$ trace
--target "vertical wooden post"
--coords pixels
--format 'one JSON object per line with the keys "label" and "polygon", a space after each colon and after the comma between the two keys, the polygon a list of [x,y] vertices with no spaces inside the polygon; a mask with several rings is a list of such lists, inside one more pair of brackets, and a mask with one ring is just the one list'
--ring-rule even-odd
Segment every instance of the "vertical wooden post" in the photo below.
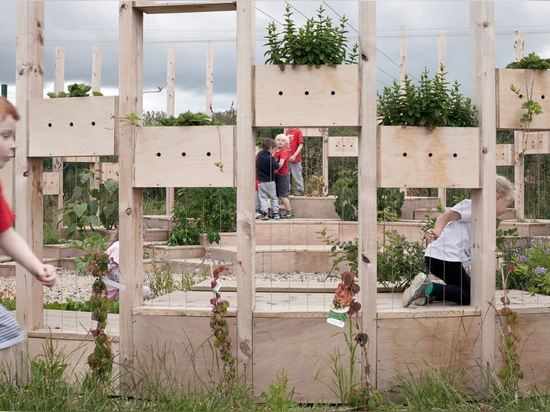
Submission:
{"label": "vertical wooden post", "polygon": [[[496,316],[494,306],[496,262],[495,256],[496,250],[496,143],[496,115],[494,29],[494,1],[470,0],[470,14],[472,78],[471,84],[472,100],[479,110],[479,122],[482,153],[481,169],[482,189],[472,190],[472,271],[471,304],[481,310],[481,358],[479,363],[484,371],[493,371],[495,351],[495,326]],[[482,391],[485,386],[478,386]],[[484,385],[490,382],[483,381]],[[483,374],[482,379],[487,377]]]}
{"label": "vertical wooden post", "polygon": [[[175,54],[175,43],[170,43],[168,50],[167,75],[167,116],[175,116],[175,67],[176,63]],[[173,208],[174,204],[175,195],[173,187],[169,187],[165,189],[166,191],[166,198],[165,202],[166,210],[166,215],[170,216]]]}
{"label": "vertical wooden post", "polygon": [[101,92],[102,67],[102,50],[100,46],[95,46],[93,50],[92,72],[91,87],[91,92]]}
{"label": "vertical wooden post", "polygon": [[407,74],[407,41],[406,30],[404,26],[401,26],[400,29],[400,84],[403,88],[404,84],[405,78]]}
{"label": "vertical wooden post", "polygon": [[[521,154],[523,150],[525,131],[514,131],[514,158],[515,156],[514,169],[515,202],[516,216],[519,219],[524,219],[525,215],[524,181],[525,169],[525,158]],[[516,62],[521,60],[524,56],[524,40],[523,33],[516,31],[514,35],[514,53]]]}
{"label": "vertical wooden post", "polygon": [[322,165],[323,187],[323,195],[326,196],[328,195],[329,175],[329,137],[328,128],[321,128],[322,145],[323,149],[322,156]]}
{"label": "vertical wooden post", "polygon": [[235,150],[236,154],[237,196],[237,261],[234,267],[237,283],[237,300],[238,304],[237,313],[237,373],[243,382],[253,382],[252,366],[253,362],[253,313],[255,301],[255,226],[254,216],[255,192],[254,149],[255,145],[252,118],[252,71],[255,35],[254,28],[254,0],[238,0],[237,5],[237,57],[236,61],[237,73],[237,99],[239,106],[237,113],[237,122]]}
{"label": "vertical wooden post", "polygon": [[[359,65],[360,69],[360,97],[358,153],[358,179],[359,197],[358,201],[359,217],[358,225],[359,241],[359,281],[361,286],[362,320],[363,330],[369,335],[368,346],[369,363],[373,366],[371,378],[371,382],[376,386],[377,344],[377,187],[377,104],[376,95],[377,73],[376,10],[376,0],[359,1],[360,43]],[[371,263],[366,262],[362,257],[366,257]]]}
{"label": "vertical wooden post", "polygon": [[[93,50],[92,68],[91,91],[101,92],[101,83],[102,61],[102,50],[99,46],[95,46]],[[99,175],[91,178],[91,189],[97,188],[98,190],[100,182],[96,179],[98,178],[105,179],[105,177]],[[94,157],[92,166],[94,170],[100,169],[100,157]]]}
{"label": "vertical wooden post", "polygon": [[120,292],[120,347],[121,380],[126,383],[128,379],[127,373],[132,370],[134,358],[133,322],[133,308],[142,304],[143,261],[142,234],[143,209],[142,204],[142,189],[132,187],[134,168],[134,151],[137,126],[125,118],[126,114],[135,113],[140,119],[142,115],[143,75],[143,13],[133,8],[133,1],[119,1],[119,8],[119,114],[120,118],[117,123],[118,130],[119,180],[119,226],[120,248],[120,264],[124,271],[124,282],[127,288]]}
{"label": "vertical wooden post", "polygon": [[[55,48],[54,67],[54,92],[58,93],[64,90],[65,57],[65,51],[63,47],[59,46]],[[63,157],[52,157],[52,171],[59,173],[59,193],[57,196],[57,210],[61,209],[64,205],[64,190],[63,167]],[[61,221],[63,216],[56,216],[53,220],[54,225],[58,225]]]}
{"label": "vertical wooden post", "polygon": [[[14,210],[17,217],[16,230],[29,244],[39,259],[42,259],[42,233],[43,227],[42,192],[42,158],[28,158],[29,118],[27,108],[27,101],[32,98],[42,98],[43,92],[44,34],[44,1],[18,1],[17,6],[17,17],[16,80],[17,98],[16,103],[20,116],[16,131],[18,148],[15,152],[14,183],[15,190]],[[43,294],[42,285],[20,265],[16,265],[16,288],[17,292],[16,317],[25,332],[38,328],[43,326]],[[26,342],[19,346],[20,364],[20,378],[25,381],[27,377],[28,356]]]}
{"label": "vertical wooden post", "polygon": [[208,42],[207,60],[206,71],[206,113],[210,118],[213,114],[212,106],[213,102],[213,85],[214,75],[213,71],[214,59],[213,43],[210,39]]}
{"label": "vertical wooden post", "polygon": [[[438,61],[439,63],[438,67],[438,71],[441,65],[446,67],[446,38],[444,29],[439,29],[438,34]],[[439,200],[442,206],[445,207],[447,202],[446,197],[446,188],[441,187],[437,189],[438,193]]]}

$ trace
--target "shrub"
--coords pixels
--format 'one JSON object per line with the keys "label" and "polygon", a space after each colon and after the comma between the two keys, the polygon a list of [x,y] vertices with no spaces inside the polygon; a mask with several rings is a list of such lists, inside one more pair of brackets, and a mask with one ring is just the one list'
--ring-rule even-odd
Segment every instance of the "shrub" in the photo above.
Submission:
{"label": "shrub", "polygon": [[322,65],[334,66],[345,63],[356,63],[358,46],[354,45],[348,55],[348,41],[346,36],[347,32],[346,28],[347,20],[343,15],[338,26],[334,26],[331,18],[324,15],[324,10],[321,5],[317,12],[317,19],[313,18],[308,19],[304,27],[297,28],[292,18],[291,6],[287,4],[285,11],[285,22],[281,33],[278,33],[276,23],[272,22],[268,25],[266,37],[268,50],[264,54],[266,58],[266,64],[276,64],[283,70],[286,65],[303,65],[314,66],[318,68]]}
{"label": "shrub", "polygon": [[202,233],[206,234],[209,242],[218,243],[220,239],[220,232],[234,232],[236,228],[236,189],[232,188],[181,188],[176,193],[176,199],[172,219],[176,224],[169,235],[168,245],[194,245],[199,244],[198,235]]}
{"label": "shrub", "polygon": [[470,98],[465,98],[459,91],[459,85],[456,80],[450,89],[449,84],[445,79],[446,74],[443,65],[433,79],[429,78],[429,73],[426,68],[421,75],[419,85],[415,86],[407,75],[402,86],[395,80],[392,87],[384,87],[383,92],[378,99],[378,114],[380,125],[393,126],[422,126],[431,129],[438,127],[477,127],[477,109],[472,103]]}

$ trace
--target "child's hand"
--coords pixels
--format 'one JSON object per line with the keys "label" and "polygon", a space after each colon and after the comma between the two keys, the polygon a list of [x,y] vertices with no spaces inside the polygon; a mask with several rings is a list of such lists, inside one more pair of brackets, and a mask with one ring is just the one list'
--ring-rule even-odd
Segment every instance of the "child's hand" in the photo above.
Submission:
{"label": "child's hand", "polygon": [[56,278],[56,271],[54,266],[48,264],[44,264],[40,269],[40,272],[36,275],[38,280],[44,285],[48,287],[53,287],[55,284],[57,279]]}
{"label": "child's hand", "polygon": [[428,245],[430,243],[431,243],[439,237],[439,235],[434,229],[430,229],[426,231],[426,236]]}

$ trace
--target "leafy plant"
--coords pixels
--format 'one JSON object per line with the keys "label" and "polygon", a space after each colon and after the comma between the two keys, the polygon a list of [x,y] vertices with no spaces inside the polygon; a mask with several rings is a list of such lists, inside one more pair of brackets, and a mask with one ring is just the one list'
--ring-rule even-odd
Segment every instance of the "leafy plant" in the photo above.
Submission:
{"label": "leafy plant", "polygon": [[426,68],[421,75],[418,86],[414,85],[407,75],[402,86],[395,80],[392,87],[384,86],[383,93],[378,96],[378,109],[379,124],[389,126],[422,126],[432,130],[437,127],[475,127],[478,123],[476,116],[477,108],[472,103],[470,98],[465,98],[460,92],[459,85],[456,80],[451,88],[445,78],[446,74],[443,65],[433,79],[429,77],[429,73]]}
{"label": "leafy plant", "polygon": [[[355,167],[350,170],[345,169],[338,172],[338,178],[334,184],[335,206],[335,211],[343,221],[358,221],[358,169]],[[377,205],[379,220],[384,221],[393,221],[398,220],[401,216],[401,209],[404,202],[404,193],[398,189],[390,188],[377,188]]]}
{"label": "leafy plant", "polygon": [[277,386],[270,384],[268,392],[262,392],[261,396],[265,401],[266,408],[269,410],[279,411],[288,410],[298,406],[297,402],[293,401],[292,399],[294,395],[294,389],[288,391],[288,378],[285,368],[282,371],[278,372],[276,377],[277,381]]}
{"label": "leafy plant", "polygon": [[504,268],[501,268],[501,272],[503,289],[503,295],[500,299],[503,305],[499,312],[501,319],[501,331],[503,347],[502,347],[504,366],[499,372],[498,375],[507,389],[513,391],[517,395],[519,391],[519,381],[525,377],[520,365],[517,344],[521,341],[521,336],[517,331],[513,331],[512,326],[518,325],[519,319],[518,314],[510,306],[509,292],[506,279],[510,273],[504,274]]}
{"label": "leafy plant", "polygon": [[550,243],[547,238],[533,237],[524,244],[519,245],[505,253],[504,262],[505,270],[509,273],[508,277],[514,282],[514,278],[519,278],[515,280],[522,285],[524,290],[528,291],[532,294],[541,294],[550,295],[550,274],[548,269],[550,268]]}
{"label": "leafy plant", "polygon": [[307,184],[305,185],[306,189],[306,193],[308,197],[323,197],[325,192],[325,186],[323,176],[311,175],[307,180]]}
{"label": "leafy plant", "polygon": [[[396,292],[400,292],[409,286],[412,279],[416,274],[425,270],[425,265],[423,260],[424,254],[424,246],[418,241],[408,241],[405,236],[399,234],[395,231],[387,231],[385,234],[386,241],[382,244],[378,245],[377,256],[377,281],[381,283],[385,288],[390,289]],[[322,242],[331,247],[330,254],[332,265],[329,274],[335,270],[340,271],[344,269],[341,265],[343,263],[347,264],[351,272],[357,273],[358,269],[358,237],[348,241],[343,241],[333,238],[333,235],[327,235],[325,229],[315,232],[320,235]]]}
{"label": "leafy plant", "polygon": [[220,385],[222,389],[229,391],[235,383],[236,374],[235,365],[235,360],[232,353],[232,348],[228,324],[225,316],[230,305],[229,302],[221,298],[220,287],[221,289],[221,277],[230,273],[230,269],[226,266],[220,266],[214,270],[211,284],[214,295],[210,300],[212,307],[212,311],[210,323],[211,328],[215,337],[214,346],[219,350],[221,359],[224,363],[223,370],[223,374],[221,378]]}
{"label": "leafy plant", "polygon": [[151,290],[151,298],[165,295],[177,290],[184,290],[182,283],[175,279],[174,278],[172,267],[169,261],[163,259],[160,263],[155,259],[155,255],[153,253],[152,264],[152,270],[148,275],[148,285]]}
{"label": "leafy plant", "polygon": [[356,237],[348,241],[341,241],[337,239],[333,239],[333,235],[327,235],[325,229],[321,230],[316,232],[321,238],[322,242],[331,247],[330,258],[331,256],[332,265],[329,274],[334,270],[340,271],[344,269],[339,267],[339,265],[344,262],[349,266],[349,272],[358,273],[358,238]]}
{"label": "leafy plant", "polygon": [[7,310],[12,311],[16,309],[16,294],[14,290],[13,289],[6,286],[6,288],[5,286],[1,292],[0,290],[0,304],[6,308]]}
{"label": "leafy plant", "polygon": [[356,63],[358,46],[354,45],[348,55],[348,41],[346,36],[348,32],[346,28],[347,20],[343,15],[338,26],[334,26],[331,18],[324,15],[325,11],[321,5],[317,12],[317,17],[308,19],[304,27],[297,28],[292,17],[291,5],[287,3],[284,16],[285,20],[280,34],[274,21],[268,24],[266,38],[268,50],[263,55],[267,57],[265,63],[277,65],[284,71],[285,65],[306,65],[318,68],[322,65],[334,66],[346,63]]}
{"label": "leafy plant", "polygon": [[106,294],[106,287],[103,279],[110,271],[109,266],[109,257],[105,254],[106,246],[106,238],[102,238],[98,233],[94,233],[89,237],[83,240],[75,240],[69,245],[76,249],[85,251],[85,256],[80,256],[75,258],[75,269],[78,273],[93,276],[95,280],[92,286],[92,294],[90,299],[92,312],[92,319],[97,322],[96,327],[90,331],[95,341],[95,347],[93,353],[88,356],[88,363],[92,371],[92,378],[94,382],[98,382],[107,383],[111,375],[114,361],[114,356],[112,350],[111,341],[105,331],[107,323],[107,316],[109,308],[108,301]]}
{"label": "leafy plant", "polygon": [[[119,185],[118,181],[110,178],[105,181],[95,175],[101,175],[103,171],[90,169],[86,169],[80,172],[78,179],[79,184],[74,187],[70,201],[64,206],[55,212],[55,216],[63,215],[63,221],[67,225],[66,238],[71,239],[79,228],[81,238],[88,233],[88,227],[92,232],[101,224],[106,229],[112,229],[118,227],[118,189]],[[99,187],[91,189],[90,180],[94,179],[99,182]]]}
{"label": "leafy plant", "polygon": [[532,52],[518,61],[512,62],[507,65],[506,68],[513,69],[518,69],[541,70],[546,70],[550,69],[550,58],[542,58],[536,54],[537,53]]}
{"label": "leafy plant", "polygon": [[210,243],[217,243],[220,239],[220,232],[232,232],[236,230],[236,190],[232,188],[182,188],[176,191],[176,200],[172,217],[175,225],[170,233],[168,243],[170,245],[194,245],[199,244],[198,235],[202,233],[206,234]]}
{"label": "leafy plant", "polygon": [[178,115],[177,117],[172,116],[168,117],[156,117],[155,119],[156,123],[160,126],[193,126],[210,125],[214,124],[208,115],[205,113],[199,112],[195,113],[188,111]]}
{"label": "leafy plant", "polygon": [[419,241],[408,241],[405,236],[401,235],[396,231],[385,231],[386,243],[378,245],[377,256],[377,280],[387,289],[397,292],[401,292],[409,286],[413,278],[420,272],[424,272],[426,269],[424,262],[424,247]]}
{"label": "leafy plant", "polygon": [[[60,93],[48,92],[47,95],[51,98],[55,98],[78,97],[85,97],[89,96],[89,93],[91,89],[91,86],[80,83],[75,83],[68,86],[68,92],[61,91]],[[97,91],[92,91],[93,96],[102,96],[103,94]]]}

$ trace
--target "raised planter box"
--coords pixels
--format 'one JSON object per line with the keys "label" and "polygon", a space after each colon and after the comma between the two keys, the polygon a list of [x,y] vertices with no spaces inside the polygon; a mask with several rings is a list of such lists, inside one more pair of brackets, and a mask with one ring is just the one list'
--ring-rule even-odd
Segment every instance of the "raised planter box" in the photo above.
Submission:
{"label": "raised planter box", "polygon": [[[542,70],[508,69],[496,69],[496,99],[497,129],[505,129],[520,130],[526,127],[520,123],[520,119],[526,111],[521,107],[524,102],[528,100],[532,100],[539,103],[542,107],[543,115],[535,115],[529,127],[530,130],[550,130],[550,117],[546,115],[550,110],[550,72]],[[520,93],[513,92],[509,87],[513,85]]]}
{"label": "raised planter box", "polygon": [[296,215],[297,218],[335,219],[339,219],[339,217],[335,210],[335,196],[318,197],[296,196],[290,196],[291,206]]}
{"label": "raised planter box", "polygon": [[235,187],[234,158],[234,136],[235,126],[172,126],[170,127],[142,127],[137,129],[134,166],[135,170],[134,187]]}
{"label": "raised planter box", "polygon": [[115,120],[118,115],[118,96],[95,96],[93,97],[80,97],[45,99],[31,99],[28,104],[29,116],[29,157],[89,156],[109,156],[115,154]]}
{"label": "raised planter box", "polygon": [[359,73],[358,65],[340,65],[335,67],[323,66],[319,68],[303,66],[286,66],[284,72],[277,66],[255,66],[253,93],[255,107],[254,122],[255,127],[277,127],[306,126],[315,127],[358,126],[359,89],[358,85]]}
{"label": "raised planter box", "polygon": [[422,127],[379,126],[378,131],[378,162],[379,166],[378,181],[378,187],[397,188],[401,187],[422,188],[452,187],[457,188],[480,188],[481,183],[480,170],[481,152],[478,128],[458,128],[442,127],[432,130]]}

